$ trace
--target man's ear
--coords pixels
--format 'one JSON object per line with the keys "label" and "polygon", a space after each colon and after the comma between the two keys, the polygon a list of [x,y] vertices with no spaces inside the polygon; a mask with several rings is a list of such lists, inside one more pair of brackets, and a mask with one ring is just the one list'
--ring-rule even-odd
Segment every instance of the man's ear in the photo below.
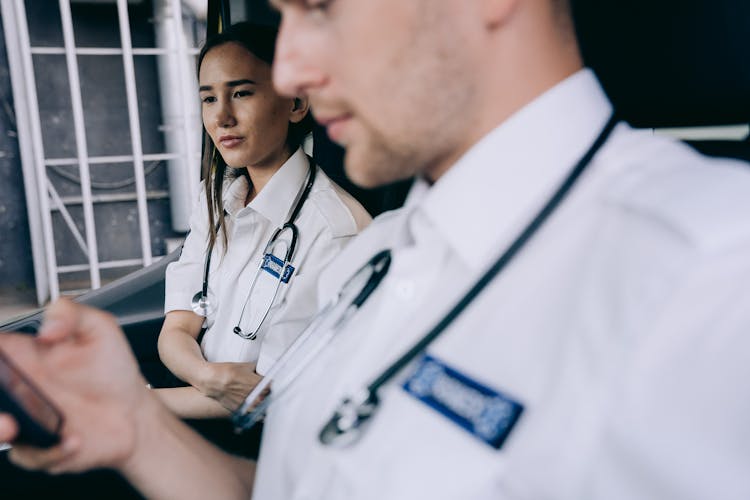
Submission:
{"label": "man's ear", "polygon": [[299,97],[293,98],[292,108],[290,114],[289,121],[293,123],[297,123],[301,121],[309,112],[309,102],[307,98]]}

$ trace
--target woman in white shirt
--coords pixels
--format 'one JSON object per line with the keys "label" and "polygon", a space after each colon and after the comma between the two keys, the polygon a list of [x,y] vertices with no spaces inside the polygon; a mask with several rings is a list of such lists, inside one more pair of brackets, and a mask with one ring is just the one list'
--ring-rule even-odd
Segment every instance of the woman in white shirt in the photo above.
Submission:
{"label": "woman in white shirt", "polygon": [[[301,332],[318,307],[316,284],[318,275],[352,237],[370,221],[369,215],[358,203],[328,178],[299,147],[313,124],[306,99],[280,97],[272,87],[271,72],[276,33],[274,28],[239,22],[206,42],[197,60],[203,123],[206,135],[201,195],[191,217],[190,228],[180,259],[167,268],[165,306],[166,318],[157,343],[162,361],[177,376],[191,386],[157,390],[162,400],[176,413],[185,418],[221,417],[237,407],[266,371]],[[200,346],[197,337],[204,328],[205,332]]]}

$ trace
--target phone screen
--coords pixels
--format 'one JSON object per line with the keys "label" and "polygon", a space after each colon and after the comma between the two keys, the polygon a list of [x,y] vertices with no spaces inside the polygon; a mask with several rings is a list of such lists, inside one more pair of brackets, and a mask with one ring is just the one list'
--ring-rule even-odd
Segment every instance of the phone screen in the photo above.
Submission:
{"label": "phone screen", "polygon": [[19,424],[19,433],[17,441],[38,446],[50,446],[58,442],[59,438],[58,434],[62,425],[62,415],[52,403],[43,394],[10,360],[4,353],[0,350],[0,410],[12,414]]}

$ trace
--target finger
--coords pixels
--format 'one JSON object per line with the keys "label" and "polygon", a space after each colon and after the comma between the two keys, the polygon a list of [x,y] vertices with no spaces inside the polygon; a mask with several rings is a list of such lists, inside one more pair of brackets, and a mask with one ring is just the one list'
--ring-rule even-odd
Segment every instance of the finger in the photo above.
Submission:
{"label": "finger", "polygon": [[10,373],[14,373],[19,370],[23,371],[25,375],[30,376],[38,364],[38,356],[36,342],[34,337],[27,334],[20,334],[3,332],[0,336],[0,364]]}
{"label": "finger", "polygon": [[60,299],[48,307],[45,313],[43,323],[39,331],[38,337],[41,342],[53,343],[75,337],[83,338],[118,328],[114,318],[108,313],[79,304],[66,299]]}
{"label": "finger", "polygon": [[45,449],[37,448],[21,444],[15,443],[9,454],[10,461],[23,468],[31,470],[46,470],[50,472],[61,472],[69,468],[65,468],[65,463],[71,456],[77,452],[80,447],[80,440],[74,437],[69,437],[64,439],[59,445]]}
{"label": "finger", "polygon": [[18,432],[18,426],[15,420],[10,416],[6,414],[0,414],[0,442],[4,443],[7,442],[11,442],[16,436]]}
{"label": "finger", "polygon": [[76,311],[72,302],[66,299],[59,299],[51,304],[45,311],[43,318],[43,322],[38,332],[38,338],[41,342],[52,343],[64,340],[74,334],[78,320]]}

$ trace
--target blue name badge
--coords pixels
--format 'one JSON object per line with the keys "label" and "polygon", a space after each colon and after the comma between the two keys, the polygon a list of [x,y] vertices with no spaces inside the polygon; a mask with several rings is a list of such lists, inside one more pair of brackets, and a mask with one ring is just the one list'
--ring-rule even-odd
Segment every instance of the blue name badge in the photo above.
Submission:
{"label": "blue name badge", "polygon": [[285,268],[283,265],[283,261],[271,253],[264,255],[261,268],[277,279],[282,275],[282,268],[283,270],[283,275],[281,279],[281,283],[288,283],[295,269],[294,267],[288,264]]}
{"label": "blue name badge", "polygon": [[424,355],[413,373],[402,386],[404,390],[454,422],[474,436],[496,449],[500,449],[523,412],[523,405],[503,394],[497,392],[469,378],[428,355]]}

